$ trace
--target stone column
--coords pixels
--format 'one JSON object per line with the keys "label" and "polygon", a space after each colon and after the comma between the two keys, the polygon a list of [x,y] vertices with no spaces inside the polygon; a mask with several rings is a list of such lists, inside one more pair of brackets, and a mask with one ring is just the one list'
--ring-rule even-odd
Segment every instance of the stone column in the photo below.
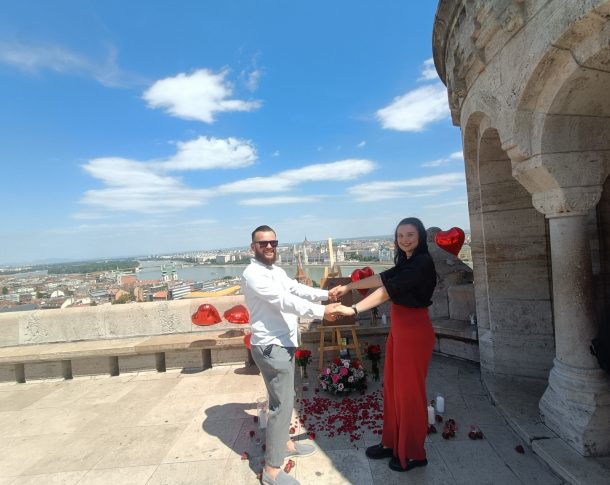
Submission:
{"label": "stone column", "polygon": [[596,335],[598,326],[595,320],[592,298],[593,286],[591,253],[587,233],[587,213],[595,207],[601,195],[602,186],[558,189],[532,195],[534,206],[546,215],[549,225],[552,266],[553,298],[556,350],[556,356],[550,373],[548,386],[539,404],[542,417],[546,425],[583,455],[602,455],[610,452],[610,437],[607,426],[610,421],[610,382],[588,349],[592,338]]}

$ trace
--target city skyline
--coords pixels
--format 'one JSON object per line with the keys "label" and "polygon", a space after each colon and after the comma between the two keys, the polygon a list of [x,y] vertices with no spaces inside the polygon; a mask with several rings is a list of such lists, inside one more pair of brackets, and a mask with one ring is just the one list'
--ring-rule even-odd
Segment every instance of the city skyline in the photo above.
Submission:
{"label": "city skyline", "polygon": [[252,228],[265,223],[275,228],[280,240],[291,241],[357,238],[362,233],[391,234],[400,218],[419,216],[426,226],[469,228],[460,131],[451,125],[446,92],[432,65],[430,42],[436,4],[385,1],[372,7],[365,1],[287,5],[276,0],[256,3],[235,0],[211,5],[187,0],[178,7],[159,2],[124,4],[64,1],[49,4],[40,1],[6,6],[0,24],[0,78],[4,109],[0,114],[5,141],[0,149],[3,171],[0,200],[5,210],[0,265],[57,259],[75,261],[247,246]]}

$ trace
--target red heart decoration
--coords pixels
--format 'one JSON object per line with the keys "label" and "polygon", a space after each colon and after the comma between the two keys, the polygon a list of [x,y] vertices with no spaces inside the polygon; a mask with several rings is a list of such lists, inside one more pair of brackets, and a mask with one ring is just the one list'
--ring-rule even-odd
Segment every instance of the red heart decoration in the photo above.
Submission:
{"label": "red heart decoration", "polygon": [[[354,270],[351,274],[351,281],[354,282],[364,279],[373,275],[374,273],[373,269],[367,266],[361,269]],[[359,289],[356,291],[360,292],[364,297],[368,293],[368,289]]]}
{"label": "red heart decoration", "polygon": [[251,333],[247,333],[244,337],[243,339],[244,343],[247,348],[247,349],[251,349]]}
{"label": "red heart decoration", "polygon": [[249,315],[248,311],[245,306],[241,305],[237,305],[224,312],[224,318],[228,321],[232,323],[245,324],[249,323]]}
{"label": "red heart decoration", "polygon": [[456,226],[446,231],[438,231],[435,236],[435,241],[438,246],[444,250],[456,256],[458,255],[464,243],[465,237],[464,231]]}
{"label": "red heart decoration", "polygon": [[209,304],[203,304],[198,307],[197,312],[193,314],[191,319],[193,324],[200,326],[207,326],[216,324],[221,322],[221,318],[217,310],[213,305]]}

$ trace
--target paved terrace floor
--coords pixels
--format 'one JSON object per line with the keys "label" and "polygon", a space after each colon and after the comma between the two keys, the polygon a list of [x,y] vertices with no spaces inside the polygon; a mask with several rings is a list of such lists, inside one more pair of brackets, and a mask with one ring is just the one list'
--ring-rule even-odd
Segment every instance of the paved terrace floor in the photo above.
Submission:
{"label": "paved terrace floor", "polygon": [[[0,385],[0,485],[51,484],[65,485],[256,484],[263,452],[260,440],[263,435],[254,421],[256,397],[264,395],[264,386],[255,366],[227,365],[192,374],[172,373],[142,373],[100,378],[80,378],[69,381],[48,381]],[[337,410],[333,408],[317,417],[310,408],[315,402],[319,408],[327,406],[326,395],[316,392],[313,378],[305,391],[298,376],[294,419],[296,439],[310,440],[308,426],[316,428],[314,441],[320,449],[314,456],[295,459],[296,465],[291,472],[303,485],[366,484],[557,484],[563,482],[512,431],[497,411],[482,385],[478,365],[434,355],[428,379],[429,398],[441,392],[446,402],[445,418],[454,418],[458,425],[457,437],[445,441],[439,433],[429,435],[427,445],[429,466],[398,474],[387,467],[388,460],[372,461],[365,457],[364,448],[379,441],[373,408],[380,393],[380,383],[373,383],[365,396],[352,396],[360,410],[370,409],[369,419],[358,431],[328,437],[329,431],[320,429]],[[470,424],[478,425],[485,435],[484,439],[474,441],[468,438]],[[524,455],[514,450],[520,443],[524,448]],[[305,427],[298,424],[298,417],[305,418]],[[251,458],[242,461],[244,450]],[[341,404],[341,400],[333,399],[331,403]]]}

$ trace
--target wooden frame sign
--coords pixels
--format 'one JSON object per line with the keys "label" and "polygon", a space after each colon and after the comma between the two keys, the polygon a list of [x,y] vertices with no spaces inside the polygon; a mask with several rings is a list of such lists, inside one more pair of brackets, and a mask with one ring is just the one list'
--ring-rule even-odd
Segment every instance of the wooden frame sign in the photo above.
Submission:
{"label": "wooden frame sign", "polygon": [[[351,280],[349,277],[332,277],[326,279],[323,289],[329,290],[337,286],[350,284]],[[338,317],[335,321],[330,321],[326,319],[322,319],[322,325],[327,326],[350,325],[354,325],[356,322],[355,316],[351,316],[347,317]],[[353,303],[353,298],[351,290],[338,301],[345,306],[351,307]]]}

